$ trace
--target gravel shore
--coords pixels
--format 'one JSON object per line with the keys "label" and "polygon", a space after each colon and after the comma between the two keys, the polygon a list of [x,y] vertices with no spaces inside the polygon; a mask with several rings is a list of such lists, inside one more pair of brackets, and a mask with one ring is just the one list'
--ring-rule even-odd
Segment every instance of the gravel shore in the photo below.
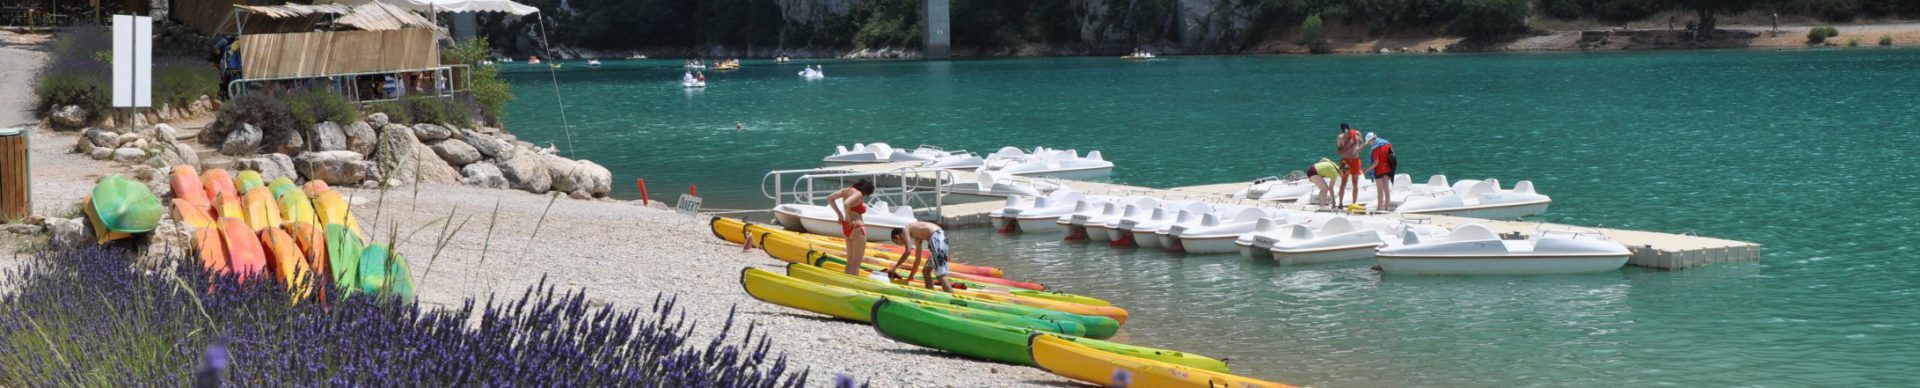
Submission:
{"label": "gravel shore", "polygon": [[[754,332],[771,334],[775,351],[784,353],[792,368],[810,368],[810,386],[831,386],[838,372],[879,387],[975,387],[1041,385],[1070,386],[1074,383],[1033,368],[975,361],[885,339],[868,326],[760,302],[747,295],[739,284],[740,269],[751,265],[783,272],[781,263],[758,251],[745,252],[712,236],[703,217],[685,216],[663,208],[618,201],[587,201],[465,186],[428,184],[380,190],[339,188],[354,204],[354,212],[369,235],[381,241],[398,240],[397,249],[411,261],[421,304],[457,309],[466,297],[484,303],[490,294],[510,300],[543,278],[562,289],[585,290],[590,300],[624,309],[647,308],[660,292],[678,297],[680,309],[699,323],[694,340],[702,344],[718,331],[730,309],[737,309],[735,340],[749,322],[760,325]],[[69,153],[79,135],[42,129],[33,131],[32,167],[35,214],[53,217],[67,216],[100,176],[129,173],[127,168]],[[28,45],[0,45],[0,90],[15,91],[0,94],[0,125],[32,124],[30,78],[46,56]],[[0,265],[10,270],[18,264],[14,255],[29,236],[0,236]]]}

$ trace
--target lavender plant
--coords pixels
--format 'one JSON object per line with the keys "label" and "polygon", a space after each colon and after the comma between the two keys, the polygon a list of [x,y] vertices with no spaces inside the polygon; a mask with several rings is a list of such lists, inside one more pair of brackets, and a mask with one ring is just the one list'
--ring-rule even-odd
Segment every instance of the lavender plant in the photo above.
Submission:
{"label": "lavender plant", "polygon": [[470,298],[456,310],[425,309],[415,304],[364,297],[331,297],[294,304],[285,287],[273,282],[241,282],[235,277],[209,274],[192,264],[152,273],[130,264],[128,252],[115,248],[87,248],[78,250],[47,250],[0,282],[12,286],[0,296],[0,386],[91,385],[106,386],[151,385],[550,386],[788,387],[804,385],[808,370],[794,371],[756,324],[748,324],[739,339],[731,311],[718,334],[703,346],[691,343],[694,326],[672,296],[658,295],[649,307],[620,310],[608,305],[590,306],[584,292],[560,292],[543,280],[512,301],[487,300],[481,308]]}

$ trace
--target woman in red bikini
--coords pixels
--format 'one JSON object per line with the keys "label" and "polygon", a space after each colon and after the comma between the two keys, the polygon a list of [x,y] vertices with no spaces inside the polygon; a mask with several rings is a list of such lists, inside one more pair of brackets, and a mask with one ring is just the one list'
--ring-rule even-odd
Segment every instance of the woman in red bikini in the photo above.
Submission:
{"label": "woman in red bikini", "polygon": [[[867,236],[863,219],[866,208],[864,200],[875,191],[873,183],[863,178],[849,186],[833,193],[827,197],[828,207],[834,211],[842,228],[846,243],[847,263],[845,271],[850,275],[859,276],[864,259]],[[834,206],[837,199],[841,205]]]}

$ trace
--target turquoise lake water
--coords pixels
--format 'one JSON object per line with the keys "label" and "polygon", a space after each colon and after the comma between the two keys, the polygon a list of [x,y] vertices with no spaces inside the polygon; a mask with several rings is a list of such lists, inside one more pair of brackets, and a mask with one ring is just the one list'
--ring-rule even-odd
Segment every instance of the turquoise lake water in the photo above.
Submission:
{"label": "turquoise lake water", "polygon": [[[1668,272],[1636,268],[1590,276],[1466,278],[1381,277],[1368,262],[1287,268],[1232,256],[1184,256],[1057,241],[1057,236],[999,236],[981,228],[955,232],[955,254],[1058,289],[1106,298],[1133,312],[1121,339],[1231,359],[1235,372],[1298,385],[1333,386],[1920,386],[1920,210],[1916,205],[1920,158],[1920,50],[1856,50],[1391,56],[1183,57],[1137,64],[1105,58],[1023,59],[940,62],[826,62],[827,80],[808,82],[794,76],[801,66],[753,62],[735,73],[710,73],[707,91],[687,92],[678,87],[678,61],[611,62],[598,70],[573,63],[557,74],[571,124],[574,153],[611,168],[621,197],[636,197],[633,178],[644,177],[654,199],[673,198],[695,183],[711,208],[766,208],[757,186],[767,170],[812,167],[837,144],[882,141],[904,147],[925,143],[986,152],[1003,145],[1098,149],[1117,164],[1113,181],[1159,187],[1239,181],[1301,169],[1330,151],[1339,121],[1391,138],[1405,172],[1424,177],[1529,179],[1556,201],[1542,221],[1700,234],[1763,244],[1763,262]],[[507,126],[524,139],[567,149],[548,73],[520,64],[506,75],[517,87]]]}

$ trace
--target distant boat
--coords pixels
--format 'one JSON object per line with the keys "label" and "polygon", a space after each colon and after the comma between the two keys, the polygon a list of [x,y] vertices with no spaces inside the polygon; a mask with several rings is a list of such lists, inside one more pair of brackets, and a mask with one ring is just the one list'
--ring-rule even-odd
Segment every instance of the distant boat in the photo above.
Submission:
{"label": "distant boat", "polygon": [[540,59],[536,56],[532,56],[527,62],[529,64],[539,64],[541,63]]}
{"label": "distant boat", "polygon": [[648,59],[646,55],[640,54],[633,54],[626,58],[629,60],[639,60]]}
{"label": "distant boat", "polygon": [[681,83],[682,87],[688,89],[702,89],[706,87],[706,81],[690,80],[683,80]]}
{"label": "distant boat", "polygon": [[1120,58],[1123,60],[1130,60],[1143,61],[1152,60],[1156,58],[1154,54],[1146,52],[1136,52]]}
{"label": "distant boat", "polygon": [[594,60],[589,60],[587,64],[592,67],[597,67],[601,66],[601,62],[596,59],[592,59]]}
{"label": "distant boat", "polygon": [[507,63],[513,63],[515,62],[512,58],[508,57],[509,58],[504,58],[503,57],[502,62]]}

